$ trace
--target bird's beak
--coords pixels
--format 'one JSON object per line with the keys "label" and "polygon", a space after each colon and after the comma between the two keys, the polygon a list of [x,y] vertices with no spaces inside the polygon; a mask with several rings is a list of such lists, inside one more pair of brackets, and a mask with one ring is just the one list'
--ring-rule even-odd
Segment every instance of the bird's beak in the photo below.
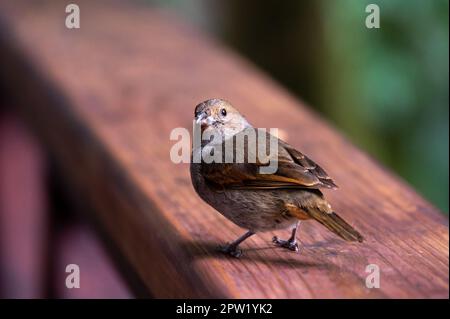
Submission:
{"label": "bird's beak", "polygon": [[201,126],[201,129],[202,131],[214,123],[214,121],[210,115],[209,117],[207,113],[200,113],[196,119],[196,124]]}
{"label": "bird's beak", "polygon": [[196,123],[197,125],[201,125],[204,120],[206,119],[207,115],[206,113],[200,113],[196,119]]}

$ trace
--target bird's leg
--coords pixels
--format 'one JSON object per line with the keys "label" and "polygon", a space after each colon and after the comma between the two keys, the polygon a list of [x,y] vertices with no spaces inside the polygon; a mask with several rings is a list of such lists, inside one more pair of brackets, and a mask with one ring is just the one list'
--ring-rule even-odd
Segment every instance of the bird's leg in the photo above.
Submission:
{"label": "bird's leg", "polygon": [[251,236],[255,234],[254,232],[250,231],[248,231],[237,239],[231,243],[227,244],[226,246],[220,247],[220,251],[224,253],[228,254],[234,257],[239,258],[242,254],[242,250],[238,248],[238,245]]}
{"label": "bird's leg", "polygon": [[279,237],[275,236],[274,236],[272,240],[277,246],[283,247],[293,251],[298,252],[299,250],[298,244],[296,238],[297,231],[300,224],[300,220],[299,222],[298,220],[295,226],[292,231],[291,237],[287,240],[282,240],[277,238]]}

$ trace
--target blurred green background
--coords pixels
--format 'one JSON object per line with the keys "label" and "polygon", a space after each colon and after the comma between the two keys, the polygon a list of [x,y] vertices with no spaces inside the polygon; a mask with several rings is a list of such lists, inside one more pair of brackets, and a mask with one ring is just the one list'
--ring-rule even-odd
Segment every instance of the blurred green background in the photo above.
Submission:
{"label": "blurred green background", "polygon": [[[351,0],[263,1],[153,0],[146,0],[152,5],[173,9],[199,27],[219,38],[270,74],[285,86],[330,120],[356,144],[396,172],[448,215],[449,207],[449,30],[448,18],[449,2],[445,0]],[[380,6],[381,29],[369,29],[365,28],[366,6],[371,3]]]}

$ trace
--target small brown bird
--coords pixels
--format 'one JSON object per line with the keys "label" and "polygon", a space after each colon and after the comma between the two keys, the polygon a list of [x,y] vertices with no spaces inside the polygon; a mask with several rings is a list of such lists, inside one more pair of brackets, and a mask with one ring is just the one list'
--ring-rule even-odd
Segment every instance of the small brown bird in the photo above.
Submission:
{"label": "small brown bird", "polygon": [[[260,168],[265,165],[257,158],[254,163],[247,160],[242,163],[221,161],[221,163],[200,161],[194,162],[193,158],[201,158],[202,151],[213,142],[205,139],[198,145],[193,145],[190,166],[191,180],[196,191],[203,200],[233,222],[248,231],[236,240],[220,248],[223,252],[238,258],[242,253],[238,245],[246,239],[256,233],[292,227],[292,232],[289,239],[283,241],[274,236],[273,241],[276,245],[298,252],[296,236],[300,221],[311,219],[317,221],[344,240],[362,242],[363,238],[359,233],[333,211],[330,205],[325,199],[319,188],[334,189],[338,187],[322,168],[306,156],[282,140],[276,139],[278,143],[278,151],[276,155],[277,169],[273,174],[261,173]],[[239,112],[229,103],[220,99],[211,99],[197,105],[195,109],[195,121],[201,128],[202,136],[208,134],[219,138],[221,144],[247,130],[255,130]],[[250,148],[247,142],[243,148]]]}

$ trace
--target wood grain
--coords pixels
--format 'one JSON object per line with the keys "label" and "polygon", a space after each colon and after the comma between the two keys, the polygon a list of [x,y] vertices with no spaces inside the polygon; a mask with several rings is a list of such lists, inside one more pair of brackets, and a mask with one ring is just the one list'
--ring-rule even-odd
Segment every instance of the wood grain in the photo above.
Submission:
{"label": "wood grain", "polygon": [[[64,2],[23,2],[0,1],[0,78],[14,100],[63,167],[67,175],[94,210],[116,247],[133,267],[154,297],[338,298],[418,298],[425,297],[448,298],[449,252],[448,220],[404,183],[353,146],[335,130],[300,102],[246,61],[169,14],[136,5],[78,1],[82,13],[80,30],[69,30],[64,27]],[[357,228],[367,238],[363,244],[350,244],[337,238],[318,224],[303,222],[299,235],[303,248],[299,255],[273,247],[270,241],[274,233],[263,233],[244,242],[245,255],[240,261],[215,254],[215,246],[235,238],[244,232],[201,201],[191,186],[187,164],[173,164],[168,155],[173,142],[169,140],[170,131],[177,126],[191,129],[194,105],[210,97],[222,97],[232,102],[257,127],[277,127],[283,130],[288,142],[322,165],[341,188],[336,191],[327,191],[327,196],[337,212]],[[367,264],[377,264],[381,271],[381,289],[368,289],[365,285]]]}

